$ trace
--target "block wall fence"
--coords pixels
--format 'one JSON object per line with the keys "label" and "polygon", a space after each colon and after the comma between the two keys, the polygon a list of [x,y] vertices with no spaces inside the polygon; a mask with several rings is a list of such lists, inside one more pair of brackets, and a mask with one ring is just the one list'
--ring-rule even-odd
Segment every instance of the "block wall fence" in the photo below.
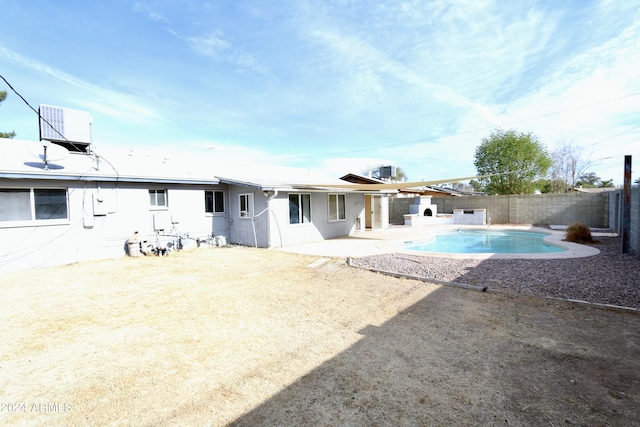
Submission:
{"label": "block wall fence", "polygon": [[[630,234],[630,244],[632,251],[636,254],[640,254],[640,187],[631,187],[631,195],[630,199],[631,203]],[[609,194],[608,207],[609,227],[620,235],[622,231],[623,199],[624,197],[623,190],[618,190]]]}

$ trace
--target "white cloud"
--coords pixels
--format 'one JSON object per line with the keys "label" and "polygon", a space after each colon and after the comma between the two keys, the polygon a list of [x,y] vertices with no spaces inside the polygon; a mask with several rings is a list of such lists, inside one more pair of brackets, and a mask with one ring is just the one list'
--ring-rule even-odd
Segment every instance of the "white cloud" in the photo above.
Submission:
{"label": "white cloud", "polygon": [[563,136],[571,138],[579,145],[587,145],[595,139],[605,138],[618,132],[633,121],[630,112],[636,110],[638,96],[629,96],[640,92],[640,51],[637,41],[640,37],[640,20],[627,29],[617,37],[572,58],[567,58],[566,62],[547,78],[536,93],[518,100],[503,117],[504,122],[512,121],[547,113],[568,111],[523,122],[522,126],[529,126],[541,134],[547,144],[552,144]]}
{"label": "white cloud", "polygon": [[152,9],[148,4],[144,4],[141,2],[134,2],[134,10],[137,12],[142,12],[146,14],[151,20],[158,22],[166,23],[170,23],[170,20],[168,18]]}
{"label": "white cloud", "polygon": [[179,37],[187,43],[191,50],[198,54],[203,56],[216,57],[226,50],[230,48],[230,44],[225,40],[220,32],[216,32],[207,35]]}
{"label": "white cloud", "polygon": [[65,98],[74,105],[60,105],[67,108],[85,107],[91,111],[99,111],[111,117],[136,123],[147,120],[157,120],[160,116],[154,109],[149,107],[149,103],[134,96],[89,83],[70,74],[23,56],[0,46],[0,55],[24,68],[34,71],[42,78],[53,81],[56,86],[64,84]]}
{"label": "white cloud", "polygon": [[[579,6],[549,1],[506,2],[494,0],[412,0],[371,2],[304,0],[273,5],[258,1],[249,5],[227,2],[155,3],[139,0],[121,10],[125,23],[145,21],[151,30],[136,28],[136,39],[126,51],[109,51],[132,37],[122,25],[124,39],[96,45],[96,59],[105,61],[92,70],[93,62],[74,63],[71,57],[60,58],[60,63],[33,60],[0,47],[0,58],[16,70],[28,70],[29,77],[18,81],[28,94],[69,101],[68,108],[84,107],[101,118],[110,138],[147,145],[165,141],[200,152],[184,141],[196,140],[216,147],[217,159],[248,158],[253,160],[332,169],[335,175],[360,171],[371,163],[388,163],[403,167],[411,178],[438,178],[472,173],[474,148],[497,126],[535,133],[550,148],[562,138],[586,147],[593,159],[638,153],[637,108],[639,97],[623,97],[640,91],[640,10],[631,2],[589,2]],[[137,66],[109,68],[109,61],[124,54]],[[41,43],[30,47],[25,39],[23,52],[41,52]],[[117,84],[93,83],[102,79]]]}

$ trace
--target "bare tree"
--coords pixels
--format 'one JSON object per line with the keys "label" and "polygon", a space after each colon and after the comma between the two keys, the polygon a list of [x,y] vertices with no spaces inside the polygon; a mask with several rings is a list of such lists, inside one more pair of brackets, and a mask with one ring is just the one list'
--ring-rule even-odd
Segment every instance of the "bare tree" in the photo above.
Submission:
{"label": "bare tree", "polygon": [[574,145],[572,141],[568,140],[562,140],[559,144],[557,149],[551,153],[553,164],[550,171],[550,179],[553,192],[569,192],[575,185],[581,174],[589,164],[581,159],[582,147]]}

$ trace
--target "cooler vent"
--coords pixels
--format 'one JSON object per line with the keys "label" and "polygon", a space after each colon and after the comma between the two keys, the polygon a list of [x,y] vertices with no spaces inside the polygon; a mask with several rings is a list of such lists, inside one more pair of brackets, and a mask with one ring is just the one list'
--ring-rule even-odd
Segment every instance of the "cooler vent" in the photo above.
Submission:
{"label": "cooler vent", "polygon": [[91,124],[92,120],[90,114],[87,112],[42,104],[40,106],[40,139],[51,141],[66,148],[72,152],[89,152],[91,141]]}

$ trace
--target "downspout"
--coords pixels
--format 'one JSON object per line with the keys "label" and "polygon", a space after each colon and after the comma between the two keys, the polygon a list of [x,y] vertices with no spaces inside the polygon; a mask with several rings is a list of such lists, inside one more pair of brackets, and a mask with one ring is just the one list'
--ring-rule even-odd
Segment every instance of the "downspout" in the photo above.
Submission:
{"label": "downspout", "polygon": [[[280,247],[283,247],[281,231],[278,220],[277,215],[273,215],[274,221],[275,221],[278,232]],[[275,198],[278,194],[278,190],[273,189],[273,194],[268,197],[268,203]],[[267,235],[271,236],[270,231],[271,230],[268,230],[269,234]],[[270,204],[269,207],[270,209]]]}
{"label": "downspout", "polygon": [[[251,219],[252,226],[254,237],[254,244],[256,248],[258,247],[257,242],[257,236],[255,226],[255,219],[257,218],[266,212],[270,210],[270,201],[277,196],[278,190],[273,189],[271,190],[264,190],[264,194],[266,198],[267,206],[265,209]],[[269,229],[269,223],[267,217],[267,235],[270,236]],[[276,221],[277,223],[277,218]]]}

